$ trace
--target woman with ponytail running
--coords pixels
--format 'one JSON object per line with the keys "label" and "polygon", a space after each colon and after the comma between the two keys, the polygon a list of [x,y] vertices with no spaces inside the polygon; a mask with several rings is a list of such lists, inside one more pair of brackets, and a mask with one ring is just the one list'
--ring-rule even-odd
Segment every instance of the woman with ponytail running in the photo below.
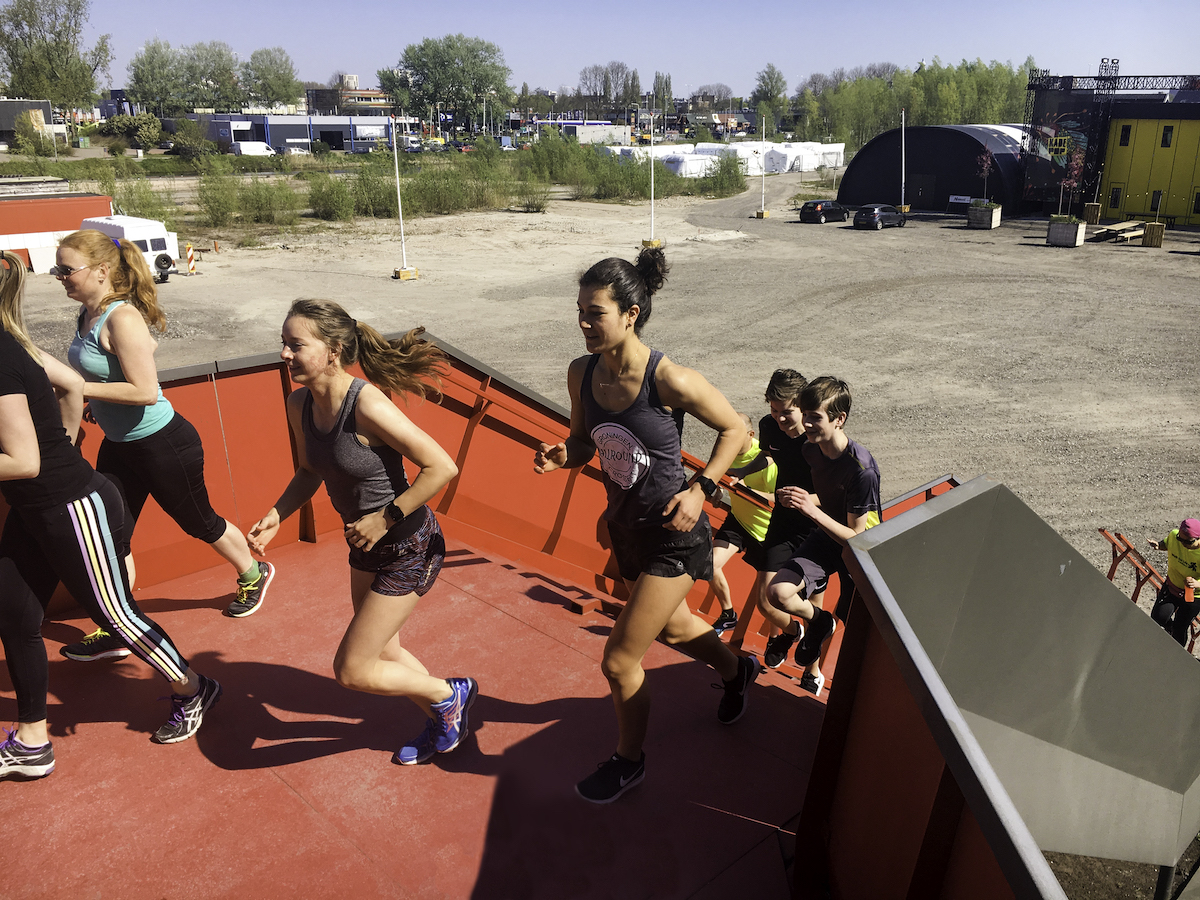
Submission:
{"label": "woman with ponytail running", "polygon": [[[573,360],[567,373],[571,403],[570,435],[564,443],[542,445],[535,455],[535,472],[583,466],[598,453],[608,497],[605,517],[614,555],[630,595],[607,640],[601,668],[609,683],[617,715],[618,737],[616,752],[575,787],[581,797],[595,803],[610,803],[643,780],[650,698],[641,661],[656,637],[716,669],[725,685],[717,716],[723,724],[732,724],[745,712],[748,692],[761,669],[755,657],[737,657],[705,621],[691,612],[685,598],[695,581],[712,578],[712,533],[702,503],[720,495],[717,483],[740,450],[745,428],[724,396],[698,373],[678,365],[643,343],[639,336],[651,313],[651,298],[664,284],[668,269],[662,249],[642,249],[635,266],[620,258],[604,259],[579,278],[578,319],[588,355]],[[707,466],[689,485],[680,458],[683,413],[689,413],[719,433]]]}
{"label": "woman with ponytail running", "polygon": [[83,381],[73,371],[33,345],[20,312],[26,265],[18,256],[3,250],[0,261],[0,491],[10,506],[0,539],[0,640],[17,700],[18,724],[0,744],[0,777],[36,778],[50,774],[56,765],[47,727],[48,661],[40,631],[46,606],[60,580],[90,615],[171,683],[174,692],[171,717],[151,738],[158,743],[173,743],[192,737],[222,692],[219,683],[193,671],[163,630],[141,612],[132,597],[125,566],[129,534],[119,491],[82,458],[67,435],[78,431]]}
{"label": "woman with ponytail running", "polygon": [[[117,240],[93,229],[70,233],[59,245],[54,273],[70,298],[81,305],[75,336],[69,351],[69,363],[85,378],[84,393],[91,416],[105,434],[97,455],[97,468],[121,489],[133,528],[149,496],[188,534],[211,545],[236,570],[236,596],[225,611],[231,617],[247,617],[258,610],[276,573],[270,563],[256,563],[240,530],[213,511],[204,480],[204,452],[197,430],[169,404],[159,386],[154,356],[157,344],[149,328],[164,332],[167,321],[158,301],[154,278],[139,248],[127,240]],[[63,649],[63,654],[77,661],[129,655],[128,646],[101,626],[101,630]]]}
{"label": "woman with ponytail running", "polygon": [[[395,406],[377,385],[390,392],[426,395],[423,376],[436,379],[444,356],[433,344],[420,338],[424,329],[416,328],[391,344],[374,329],[351,318],[339,304],[326,300],[297,300],[283,323],[281,356],[293,381],[303,386],[288,396],[287,409],[298,458],[297,472],[275,505],[248,533],[250,546],[262,554],[282,522],[309,500],[324,481],[333,506],[342,519],[349,553],[351,599],[354,615],[334,658],[334,670],[338,683],[355,691],[410,698],[427,717],[423,731],[395,752],[394,762],[412,766],[457,748],[468,733],[468,711],[478,692],[474,678],[435,678],[399,641],[399,632],[420,598],[432,587],[444,561],[445,544],[438,522],[427,504],[459,471],[449,455]],[[420,469],[410,485],[403,466],[406,458]],[[371,383],[352,376],[346,369],[358,362]]]}

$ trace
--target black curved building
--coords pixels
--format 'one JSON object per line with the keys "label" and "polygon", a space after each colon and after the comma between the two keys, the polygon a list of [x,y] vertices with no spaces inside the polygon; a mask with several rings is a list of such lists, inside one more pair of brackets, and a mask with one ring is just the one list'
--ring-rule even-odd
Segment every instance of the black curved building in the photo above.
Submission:
{"label": "black curved building", "polygon": [[[905,129],[906,170],[905,202],[915,209],[940,211],[951,209],[950,196],[984,197],[984,182],[978,175],[978,158],[986,148],[991,151],[995,162],[986,184],[987,197],[1013,210],[1018,209],[1023,187],[1019,162],[1022,127],[1010,125],[949,125],[945,126],[916,126]],[[839,188],[838,202],[853,206],[876,202],[898,205],[901,201],[901,129],[892,129],[872,139],[851,159]]]}

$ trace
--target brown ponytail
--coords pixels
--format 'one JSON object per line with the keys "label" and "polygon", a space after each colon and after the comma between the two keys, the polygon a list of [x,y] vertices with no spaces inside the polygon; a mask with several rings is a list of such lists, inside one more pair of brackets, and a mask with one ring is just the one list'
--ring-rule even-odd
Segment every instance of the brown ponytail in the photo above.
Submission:
{"label": "brown ponytail", "polygon": [[431,394],[440,397],[441,375],[445,366],[445,355],[437,346],[421,337],[424,327],[413,328],[398,340],[388,342],[374,327],[355,321],[337,302],[321,299],[304,299],[293,302],[287,317],[299,316],[309,321],[314,333],[338,355],[339,362],[344,369],[358,362],[371,382],[389,392],[419,395],[422,399]]}

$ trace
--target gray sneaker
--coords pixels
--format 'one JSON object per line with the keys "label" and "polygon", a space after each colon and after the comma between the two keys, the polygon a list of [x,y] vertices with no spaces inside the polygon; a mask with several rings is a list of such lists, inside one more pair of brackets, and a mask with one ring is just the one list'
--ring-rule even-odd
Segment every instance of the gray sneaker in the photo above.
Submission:
{"label": "gray sneaker", "polygon": [[155,743],[165,744],[180,742],[193,736],[201,725],[205,714],[221,698],[222,688],[218,682],[200,674],[200,688],[191,698],[172,694],[172,712],[168,721],[158,729],[151,739]]}
{"label": "gray sneaker", "polygon": [[0,745],[0,778],[15,776],[26,778],[40,778],[52,773],[55,766],[52,746],[49,742],[39,747],[29,747],[17,740],[14,731],[6,731],[7,737]]}

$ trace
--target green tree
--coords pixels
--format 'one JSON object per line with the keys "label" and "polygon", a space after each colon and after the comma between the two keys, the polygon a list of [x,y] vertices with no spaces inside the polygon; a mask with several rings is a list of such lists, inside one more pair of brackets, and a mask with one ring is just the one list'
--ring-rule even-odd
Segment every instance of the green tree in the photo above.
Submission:
{"label": "green tree", "polygon": [[161,117],[177,115],[186,109],[182,102],[183,84],[182,62],[179,51],[172,48],[169,42],[155,38],[148,41],[133,57],[127,67],[128,77],[126,92],[130,99],[146,108],[155,110]]}
{"label": "green tree", "polygon": [[219,41],[197,43],[182,48],[182,67],[184,75],[184,95],[187,109],[208,108],[220,112],[231,112],[240,110],[245,100],[245,93],[239,83],[237,58],[229,45]]}
{"label": "green tree", "polygon": [[376,72],[380,89],[389,95],[394,106],[401,110],[408,110],[412,108],[412,98],[411,81],[409,72],[401,67],[381,69]]}
{"label": "green tree", "polygon": [[241,68],[241,84],[249,96],[264,106],[270,106],[294,104],[303,92],[302,84],[296,75],[294,66],[289,54],[280,46],[255,50]]}
{"label": "green tree", "polygon": [[503,52],[496,44],[460,33],[439,38],[429,38],[405,48],[399,65],[410,72],[410,88],[414,104],[423,106],[438,105],[450,112],[456,122],[460,119],[468,120],[481,110],[483,98],[492,90],[501,102],[507,102],[512,93],[507,83],[511,72],[504,60]]}
{"label": "green tree", "polygon": [[770,62],[766,67],[757,73],[755,89],[751,95],[750,100],[751,105],[757,108],[764,103],[769,104],[776,111],[786,109],[787,81],[782,72]]}
{"label": "green tree", "polygon": [[11,0],[0,11],[0,67],[12,93],[38,99],[48,99],[55,108],[70,108],[91,105],[95,94],[97,73],[107,71],[111,61],[110,35],[102,35],[90,49],[83,45],[82,36],[88,22],[89,0]]}

